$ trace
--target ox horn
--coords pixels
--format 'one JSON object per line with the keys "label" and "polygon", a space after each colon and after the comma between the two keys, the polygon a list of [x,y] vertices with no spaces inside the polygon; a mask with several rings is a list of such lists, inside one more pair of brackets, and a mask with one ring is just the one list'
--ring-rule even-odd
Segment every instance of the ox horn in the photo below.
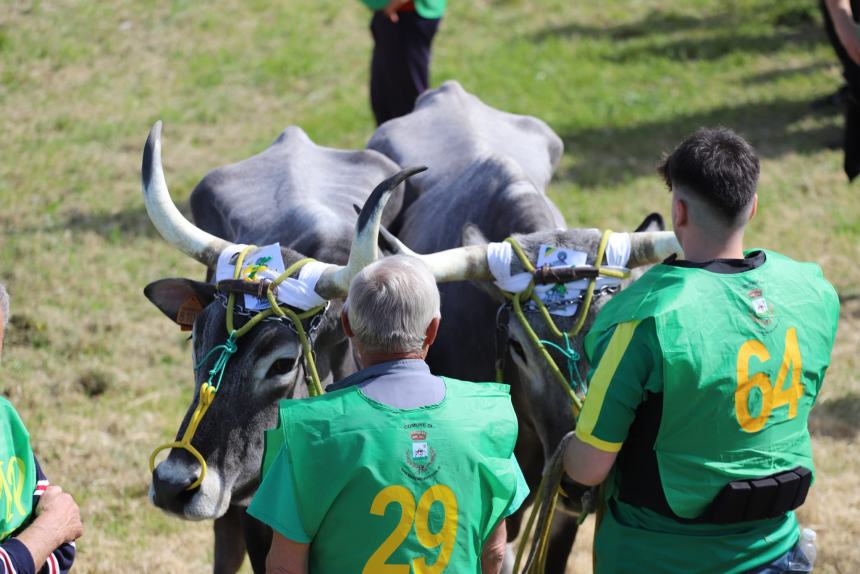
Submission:
{"label": "ox horn", "polygon": [[153,125],[145,145],[142,164],[142,182],[145,206],[151,221],[165,240],[178,249],[211,269],[215,268],[220,253],[233,244],[206,232],[188,221],[180,212],[171,199],[162,166],[161,147],[161,136],[162,122],[159,120]]}
{"label": "ox horn", "polygon": [[347,266],[343,267],[334,267],[324,272],[317,283],[315,290],[324,299],[333,299],[346,296],[352,279],[361,269],[378,259],[378,237],[380,230],[382,213],[393,191],[404,181],[410,177],[427,169],[423,166],[404,169],[381,183],[374,189],[361,210],[357,219],[354,237]]}
{"label": "ox horn", "polygon": [[[426,255],[416,254],[389,233],[383,231],[387,241],[394,247],[394,252],[418,257],[429,267],[438,283],[466,280],[479,281],[490,281],[494,279],[487,263],[487,245],[474,245],[456,248]],[[669,231],[631,233],[631,254],[628,264],[629,268],[660,262],[673,253],[683,253],[674,232]]]}
{"label": "ox horn", "polygon": [[651,231],[649,232],[636,232],[630,233],[631,239],[631,255],[627,267],[632,268],[644,265],[658,263],[675,253],[682,254],[682,249],[673,231]]}

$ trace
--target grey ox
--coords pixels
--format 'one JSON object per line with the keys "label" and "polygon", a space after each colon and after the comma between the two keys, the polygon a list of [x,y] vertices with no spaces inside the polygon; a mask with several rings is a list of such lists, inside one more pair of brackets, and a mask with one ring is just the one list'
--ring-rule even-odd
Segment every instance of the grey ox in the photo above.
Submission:
{"label": "grey ox", "polygon": [[[167,241],[206,266],[211,279],[219,254],[233,243],[264,245],[279,241],[286,266],[306,257],[338,265],[325,271],[316,286],[316,293],[332,302],[312,331],[317,366],[323,387],[357,370],[339,319],[341,303],[333,300],[345,296],[351,276],[377,257],[377,237],[380,221],[388,223],[399,209],[401,182],[411,173],[375,151],[342,151],[316,146],[300,128],[288,127],[270,147],[254,157],[213,171],[204,177],[191,194],[191,209],[196,226],[185,219],[172,202],[162,170],[160,122],[153,127],[145,147],[142,170],[145,204],[152,222]],[[190,520],[215,519],[215,573],[231,574],[239,569],[247,550],[255,572],[263,572],[272,532],[246,515],[245,510],[258,485],[265,430],[275,426],[279,399],[308,396],[298,337],[285,321],[263,321],[238,340],[238,350],[228,363],[221,387],[192,440],[208,468],[199,487],[188,490],[202,473],[199,463],[185,450],[173,448],[153,472],[150,496],[153,503],[169,513]],[[145,294],[169,319],[188,322],[187,317],[178,317],[181,309],[203,308],[193,320],[193,361],[226,340],[225,306],[212,283],[183,278],[158,279],[145,288]],[[212,361],[194,373],[194,399],[178,430],[177,440],[183,435]],[[352,207],[367,200],[366,208],[357,219]],[[383,216],[383,206],[396,187],[395,198]],[[236,329],[249,318],[236,315]],[[369,198],[371,188],[384,180]]]}
{"label": "grey ox", "polygon": [[[427,358],[433,373],[476,381],[495,379],[497,312],[506,299],[493,283],[486,257],[488,241],[499,242],[514,235],[534,265],[541,244],[571,248],[588,254],[587,264],[593,265],[601,233],[598,229],[567,229],[559,211],[543,193],[562,152],[562,141],[542,120],[497,111],[466,92],[455,82],[446,82],[442,87],[419,97],[414,113],[382,124],[367,145],[388,155],[403,166],[419,162],[431,169],[410,181],[410,204],[404,210],[398,235],[403,244],[395,250],[421,253],[439,282],[471,279],[440,286],[443,318],[436,343]],[[512,313],[502,326],[507,332],[504,380],[509,384],[520,425],[516,454],[533,493],[537,489],[544,464],[564,435],[575,427],[568,398]],[[562,504],[566,512],[555,513],[546,571],[563,572],[577,529],[576,516],[582,491],[571,485],[564,485],[569,495]],[[662,227],[662,219],[652,214],[631,237],[630,268],[657,262],[680,249],[672,232],[644,231]],[[542,339],[555,340],[537,311],[527,312],[528,323]],[[599,310],[616,291],[608,290],[598,294],[587,315],[584,334]],[[508,521],[509,541],[519,534],[524,507]],[[571,329],[574,318],[557,317],[555,321],[561,330]],[[515,256],[511,266],[512,275],[525,270]],[[565,373],[565,360],[553,350],[552,356]],[[583,359],[577,366],[584,379],[589,364]],[[575,349],[583,356],[581,335],[574,342]],[[505,567],[511,568],[510,553]]]}

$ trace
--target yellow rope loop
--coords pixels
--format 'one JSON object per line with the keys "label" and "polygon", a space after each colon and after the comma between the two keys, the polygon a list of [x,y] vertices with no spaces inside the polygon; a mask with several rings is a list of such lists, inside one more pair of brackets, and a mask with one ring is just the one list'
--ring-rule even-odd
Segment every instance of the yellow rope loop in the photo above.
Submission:
{"label": "yellow rope loop", "polygon": [[191,441],[204,415],[213,401],[215,394],[215,388],[207,383],[203,383],[200,389],[197,406],[194,411],[185,432],[180,441],[175,441],[164,444],[158,447],[151,453],[149,461],[150,473],[154,472],[155,466],[155,460],[158,454],[162,451],[171,448],[178,448],[186,450],[197,460],[201,467],[200,473],[198,477],[186,490],[192,490],[196,488],[201,484],[206,473],[207,467],[206,463],[203,457],[197,449],[192,446]]}

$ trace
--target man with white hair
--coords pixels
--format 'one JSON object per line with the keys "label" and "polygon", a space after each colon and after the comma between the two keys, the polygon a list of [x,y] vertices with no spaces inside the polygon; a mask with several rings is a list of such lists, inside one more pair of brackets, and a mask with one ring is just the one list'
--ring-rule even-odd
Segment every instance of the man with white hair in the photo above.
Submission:
{"label": "man with white hair", "polygon": [[420,260],[396,255],[370,265],[353,279],[341,321],[363,369],[329,388],[327,395],[307,400],[281,401],[279,427],[269,436],[262,483],[247,512],[273,528],[274,535],[267,562],[267,571],[290,574],[416,572],[499,573],[507,539],[504,518],[517,510],[529,492],[513,453],[518,428],[507,387],[493,383],[471,383],[433,376],[424,360],[441,323],[439,294],[433,276]]}
{"label": "man with white hair", "polygon": [[[5,397],[0,396],[0,508],[0,559],[0,574],[28,574],[38,572],[53,574],[70,571],[75,555],[74,541],[83,533],[79,509],[70,495],[57,486],[50,485],[32,451],[28,432],[15,409]],[[1,352],[5,331],[9,321],[9,297],[4,286],[0,284],[0,349]]]}

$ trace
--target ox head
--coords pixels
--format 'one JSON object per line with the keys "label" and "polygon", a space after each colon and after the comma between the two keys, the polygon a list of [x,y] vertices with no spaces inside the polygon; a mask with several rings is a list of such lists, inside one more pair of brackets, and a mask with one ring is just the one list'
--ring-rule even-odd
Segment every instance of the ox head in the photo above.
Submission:
{"label": "ox head", "polygon": [[[229,359],[217,394],[190,441],[207,464],[200,485],[192,488],[201,476],[201,465],[188,451],[174,447],[154,470],[150,496],[156,506],[184,518],[196,520],[218,518],[226,512],[229,505],[247,503],[257,486],[264,447],[264,430],[275,426],[279,399],[308,396],[301,345],[290,322],[276,319],[261,321],[237,341],[237,351]],[[192,330],[193,364],[201,363],[195,371],[195,397],[178,430],[176,441],[184,435],[216,357],[205,354],[227,340],[225,299],[211,284],[182,278],[155,280],[143,292],[167,317]],[[145,146],[142,169],[144,199],[149,216],[162,236],[179,250],[214,270],[220,253],[234,244],[199,229],[183,217],[170,198],[161,163],[161,122],[154,125]],[[380,184],[371,195],[359,215],[347,266],[332,265],[322,273],[314,289],[319,296],[330,301],[345,297],[352,277],[363,267],[377,258],[377,237],[382,211],[393,189],[411,175],[423,169],[404,170]],[[339,302],[333,302],[327,310],[303,324],[314,345],[316,362],[323,387],[332,380],[332,373],[352,359],[347,340],[339,324]],[[305,257],[289,249],[281,249],[286,267]],[[252,317],[237,306],[233,322],[237,330]]]}
{"label": "ox head", "polygon": [[[545,451],[544,456],[549,457],[560,440],[574,425],[570,397],[558,381],[545,357],[535,345],[519,320],[512,313],[500,314],[503,330],[507,332],[509,355],[516,368],[516,383],[520,388],[511,392],[526,402],[523,406],[534,414],[535,430]],[[650,266],[681,250],[673,232],[663,231],[662,218],[655,214],[648,217],[637,230],[626,235],[630,241],[630,255],[626,265],[631,271],[630,278],[618,285],[598,288],[579,334],[570,342],[581,359],[577,363],[580,377],[585,380],[589,368],[583,350],[583,339],[600,309],[628,282],[636,278]],[[489,293],[501,306],[510,301],[495,284],[487,261],[488,243],[477,227],[467,226],[463,233],[463,247],[426,255],[416,255],[383,230],[386,242],[397,252],[404,252],[420,258],[430,267],[439,282],[468,279]],[[561,229],[513,236],[532,265],[536,268],[540,247],[546,245],[570,249],[587,254],[585,265],[594,265],[602,235],[599,229]],[[540,339],[562,344],[540,312],[531,306],[524,306],[524,315],[529,326]],[[561,332],[570,332],[579,318],[580,308],[573,317],[551,316]],[[557,350],[547,345],[550,356],[563,373],[567,374],[567,359]],[[510,263],[511,276],[527,271],[515,254]]]}

